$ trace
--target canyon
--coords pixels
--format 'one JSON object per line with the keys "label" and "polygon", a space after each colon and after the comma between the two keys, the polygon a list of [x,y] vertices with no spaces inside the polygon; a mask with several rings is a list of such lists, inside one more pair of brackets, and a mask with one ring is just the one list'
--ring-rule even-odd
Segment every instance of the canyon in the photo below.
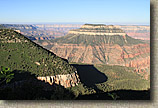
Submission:
{"label": "canyon", "polygon": [[[66,36],[50,41],[44,41],[41,45],[53,52],[60,57],[67,59],[68,59],[69,62],[81,63],[94,64],[99,64],[118,65],[130,67],[134,67],[135,68],[135,72],[140,73],[144,72],[149,78],[150,60],[150,44],[141,40],[135,39],[130,37],[121,29],[116,26],[108,25],[92,25],[86,24],[81,27],[81,28],[73,30],[70,30]],[[147,76],[146,79],[148,79]]]}
{"label": "canyon", "polygon": [[149,71],[150,65],[150,44],[140,40],[136,40],[138,39],[149,40],[150,38],[150,28],[149,26],[117,25],[92,24],[87,24],[83,25],[79,24],[43,24],[29,25],[25,25],[3,24],[2,26],[12,29],[13,29],[17,32],[23,34],[29,38],[30,39],[51,51],[60,57],[65,58],[63,59],[68,59],[69,62],[83,63],[94,64],[99,64],[118,65],[132,67],[136,68],[134,72],[141,73],[147,71]]}
{"label": "canyon", "polygon": [[[82,24],[1,24],[0,27],[2,26],[6,28],[17,30],[18,30],[18,32],[23,34],[24,35],[28,37],[32,40],[49,40],[61,37],[61,36],[65,36],[70,30],[78,29],[78,28],[82,27]],[[150,40],[150,26],[148,25],[115,25],[115,27],[122,29],[126,34],[136,39],[149,40]],[[86,29],[86,26],[85,27]]]}
{"label": "canyon", "polygon": [[[7,84],[3,84],[0,89],[1,97],[2,100],[5,96],[7,100],[8,99],[16,98],[17,99],[63,99],[68,98],[68,99],[84,95],[86,95],[109,92],[109,91],[126,90],[150,90],[150,44],[143,40],[135,39],[129,36],[126,32],[119,28],[115,26],[111,25],[104,25],[84,24],[81,28],[70,30],[67,35],[63,36],[59,38],[54,38],[46,36],[38,36],[38,38],[35,36],[27,36],[27,38],[21,34],[22,30],[12,28],[8,29],[0,29],[0,33],[1,49],[0,55],[1,60],[0,62],[1,66],[9,67],[13,71],[14,77],[12,81]],[[27,25],[29,27],[21,27],[26,30],[36,29],[32,27]],[[3,94],[10,94],[12,95],[3,96]]]}

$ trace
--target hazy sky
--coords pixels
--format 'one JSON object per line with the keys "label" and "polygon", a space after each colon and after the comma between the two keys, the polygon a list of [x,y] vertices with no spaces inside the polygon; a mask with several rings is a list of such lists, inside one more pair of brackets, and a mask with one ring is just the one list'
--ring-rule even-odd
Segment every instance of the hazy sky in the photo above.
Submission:
{"label": "hazy sky", "polygon": [[48,23],[69,22],[74,22],[95,23],[112,22],[119,23],[124,23],[139,24],[137,23],[144,24],[150,24],[150,0],[0,0],[0,23]]}

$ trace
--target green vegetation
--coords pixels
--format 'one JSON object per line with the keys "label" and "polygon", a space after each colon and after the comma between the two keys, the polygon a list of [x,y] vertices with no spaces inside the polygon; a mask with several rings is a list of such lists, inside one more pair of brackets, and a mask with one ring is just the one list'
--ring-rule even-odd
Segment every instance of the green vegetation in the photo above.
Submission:
{"label": "green vegetation", "polygon": [[[0,86],[0,99],[53,99],[106,99],[111,100],[111,99],[115,100],[126,99],[149,99],[150,97],[150,92],[149,92],[150,85],[150,81],[141,79],[141,77],[135,73],[134,73],[132,68],[121,66],[98,65],[81,64],[74,64],[74,65],[77,69],[80,76],[81,82],[78,86],[67,88],[66,89],[63,87],[59,85],[50,85],[47,83],[40,81],[36,79],[36,76],[32,75],[30,72],[26,71],[17,70],[13,71],[15,77],[13,79],[9,84]],[[97,77],[101,74],[105,74],[103,75],[107,77],[107,80],[97,83],[98,82],[94,82],[103,78],[101,77]],[[92,84],[87,83],[82,76],[89,77],[89,79],[86,79],[92,81]],[[94,79],[93,74],[94,72],[95,74],[96,79]],[[144,90],[148,90],[148,91],[142,91]],[[16,86],[15,87],[15,82],[16,82]],[[14,86],[12,89],[13,84]],[[128,95],[130,94],[131,96]]]}
{"label": "green vegetation", "polygon": [[118,36],[120,35],[114,36],[110,36],[106,35],[102,36],[96,35],[91,35],[75,34],[77,35],[71,34],[69,34],[63,37],[57,38],[53,40],[50,41],[52,42],[56,42],[60,44],[62,43],[71,44],[82,44],[86,46],[89,45],[93,46],[105,44],[117,44],[121,46],[125,45],[129,45],[136,44],[144,43],[144,42],[138,39],[135,39],[130,37],[126,35],[125,38],[126,36],[126,42],[125,39],[124,40],[123,36]]}
{"label": "green vegetation", "polygon": [[108,93],[109,97],[110,95],[114,101],[115,100],[120,97],[115,93]]}
{"label": "green vegetation", "polygon": [[53,100],[64,99],[74,99],[75,96],[74,96],[72,92],[59,85],[54,84],[52,85],[48,85],[50,84],[43,82],[45,81],[40,81],[36,79],[36,76],[31,74],[30,72],[26,71],[18,70],[11,71],[13,72],[11,73],[14,74],[14,78],[8,83],[4,83],[0,85],[0,99],[7,100],[13,100],[11,99],[18,100],[22,100],[20,99],[27,100],[44,100],[49,99]]}
{"label": "green vegetation", "polygon": [[[69,64],[66,60],[62,59],[49,51],[38,45],[33,42],[19,33],[12,30],[6,29],[0,29],[0,66],[11,67],[9,68],[2,68],[0,75],[0,82],[6,82],[5,84],[3,83],[0,87],[0,99],[16,99],[76,99],[81,96],[84,96],[94,94],[98,95],[99,94],[106,93],[107,96],[114,100],[122,98],[118,91],[119,90],[150,90],[150,80],[141,79],[143,78],[132,70],[134,70],[134,68],[122,66],[111,65],[104,65],[98,64],[94,65],[90,64],[91,65],[85,64]],[[98,45],[104,43],[124,45],[136,44],[141,42],[140,40],[136,40],[127,36],[126,35],[127,44],[123,39],[123,37],[117,36],[112,37],[106,36],[97,36],[100,37],[96,39],[96,36],[74,35],[76,36],[67,36],[53,40],[54,42],[65,43],[81,44],[92,45]],[[61,74],[66,74],[74,72],[77,69],[81,82],[78,86],[72,87],[65,89],[64,87],[57,85],[50,85],[47,83],[40,81],[35,78],[38,76],[47,76]]]}
{"label": "green vegetation", "polygon": [[80,85],[74,87],[68,88],[67,89],[73,93],[76,99],[79,95],[84,95],[95,94],[96,92],[96,90],[94,88],[85,86],[83,83],[78,84]]}
{"label": "green vegetation", "polygon": [[[134,68],[122,66],[112,65],[114,66],[98,64],[93,66],[91,65],[85,64],[81,63],[83,64],[75,64],[72,66],[76,67],[77,70],[80,76],[80,77],[82,84],[79,84],[81,85],[73,87],[67,89],[72,90],[76,97],[86,95],[94,94],[107,93],[111,92],[113,92],[109,94],[107,95],[111,97],[114,99],[119,99],[119,93],[116,94],[114,91],[114,94],[113,91],[124,90],[131,90],[138,91],[149,90],[150,88],[150,80],[146,80],[141,78],[141,76],[133,71],[134,69]],[[90,81],[93,82],[94,80],[97,81],[97,80],[100,81],[99,83],[95,82],[93,84],[89,84],[85,79],[85,78]],[[107,77],[107,80],[101,80],[99,79],[102,79],[102,77],[98,75],[103,74]],[[96,79],[91,75],[94,73],[95,73]],[[91,69],[94,68],[96,69]],[[86,77],[87,76],[89,77]]]}
{"label": "green vegetation", "polygon": [[36,74],[36,76],[44,76],[62,74],[73,73],[76,69],[72,66],[67,63],[68,62],[64,60],[57,56],[51,52],[36,44],[30,40],[19,33],[16,32],[12,30],[6,29],[0,29],[0,61],[1,59],[0,64],[1,66],[10,67],[12,71],[13,70],[23,70],[31,72],[32,74]]}
{"label": "green vegetation", "polygon": [[110,91],[123,89],[126,90],[148,90],[150,87],[150,80],[146,80],[141,78],[141,76],[136,73],[133,72],[134,68],[121,66],[116,66],[100,65],[95,65],[96,68],[101,72],[105,74],[108,78],[108,80],[107,81],[100,84],[96,84],[97,87],[105,92]]}
{"label": "green vegetation", "polygon": [[10,72],[10,68],[2,67],[1,66],[0,77],[0,84],[2,84],[4,82],[8,83],[14,78],[14,74],[11,70]]}

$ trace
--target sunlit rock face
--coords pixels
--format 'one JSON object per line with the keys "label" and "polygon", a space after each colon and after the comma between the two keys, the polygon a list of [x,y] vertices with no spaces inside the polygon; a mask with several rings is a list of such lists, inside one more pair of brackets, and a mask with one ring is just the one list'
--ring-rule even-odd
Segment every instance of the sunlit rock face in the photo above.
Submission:
{"label": "sunlit rock face", "polygon": [[50,85],[54,84],[56,84],[66,87],[64,88],[72,87],[78,85],[78,83],[80,83],[79,75],[78,77],[77,71],[71,74],[61,75],[50,76],[42,77],[37,77],[38,80],[44,81],[50,84]]}
{"label": "sunlit rock face", "polygon": [[90,24],[86,24],[84,25],[79,29],[71,30],[67,33],[72,34],[78,34],[93,35],[107,35],[111,36],[109,35],[113,36],[118,35],[124,36],[127,34],[122,30],[121,29],[114,27],[116,26],[111,25],[107,25],[97,24],[98,25]]}
{"label": "sunlit rock face", "polygon": [[69,31],[69,33],[65,36],[58,39],[56,39],[46,44],[44,42],[46,48],[48,46],[50,51],[54,52],[57,55],[68,60],[70,62],[82,63],[95,64],[99,64],[118,65],[130,67],[133,67],[139,70],[143,69],[144,71],[142,72],[150,72],[150,44],[147,42],[143,40],[135,39],[127,35],[123,30],[116,26],[111,25],[93,24],[86,24],[81,27],[81,28]]}

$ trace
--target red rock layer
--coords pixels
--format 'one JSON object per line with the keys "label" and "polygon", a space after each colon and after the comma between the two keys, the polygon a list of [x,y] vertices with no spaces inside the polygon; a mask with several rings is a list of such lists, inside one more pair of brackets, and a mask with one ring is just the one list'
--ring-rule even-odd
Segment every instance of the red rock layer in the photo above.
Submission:
{"label": "red rock layer", "polygon": [[116,65],[120,65],[129,67],[133,67],[140,70],[148,68],[150,68],[150,45],[148,44],[139,44],[131,46],[121,46],[117,45],[103,44],[96,46],[92,46],[88,45],[88,46],[73,44],[61,44],[63,45],[58,44],[54,44],[54,45],[51,49],[52,52],[63,58],[67,59],[71,62],[83,63],[94,64],[103,64]]}

